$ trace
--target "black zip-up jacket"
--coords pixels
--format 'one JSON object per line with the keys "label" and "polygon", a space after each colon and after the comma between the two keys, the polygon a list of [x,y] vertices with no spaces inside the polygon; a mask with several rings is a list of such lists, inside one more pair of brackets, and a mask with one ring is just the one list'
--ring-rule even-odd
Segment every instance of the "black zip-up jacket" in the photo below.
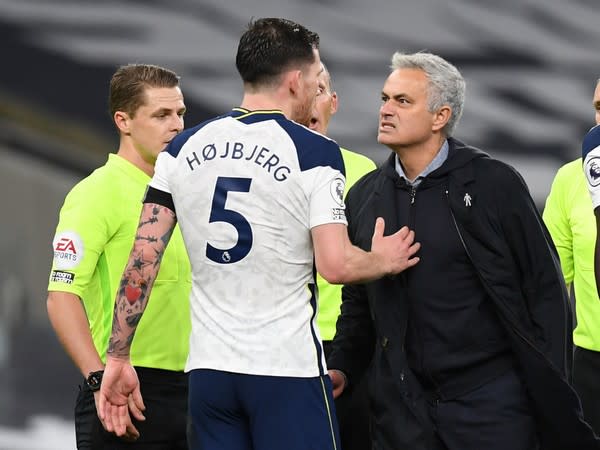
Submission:
{"label": "black zip-up jacket", "polygon": [[[579,399],[568,383],[572,360],[572,319],[567,294],[555,249],[523,179],[513,168],[460,141],[450,138],[451,169],[447,171],[447,199],[455,226],[466,251],[504,327],[531,398],[541,443],[541,450],[583,450],[600,449],[600,442],[583,420]],[[344,285],[342,308],[327,367],[342,370],[348,377],[350,385],[369,367],[369,382],[374,450],[424,450],[432,447],[433,430],[421,387],[408,367],[404,347],[408,314],[405,288],[399,275],[360,285]],[[375,218],[385,218],[385,235],[399,230],[395,197],[397,176],[393,153],[384,165],[364,177],[351,188],[346,199],[349,235],[354,243],[365,250],[370,250]]]}
{"label": "black zip-up jacket", "polygon": [[[420,263],[400,276],[404,282],[409,315],[405,346],[409,366],[433,398],[447,399],[456,397],[470,391],[515,367],[514,360],[507,336],[494,310],[492,301],[483,286],[475,268],[469,259],[456,229],[448,202],[448,174],[473,157],[469,152],[451,151],[443,164],[424,178],[417,186],[412,186],[403,179],[397,178],[395,195],[398,226],[406,225],[416,233],[416,240],[421,242]],[[468,208],[473,200],[467,193],[462,200]]]}

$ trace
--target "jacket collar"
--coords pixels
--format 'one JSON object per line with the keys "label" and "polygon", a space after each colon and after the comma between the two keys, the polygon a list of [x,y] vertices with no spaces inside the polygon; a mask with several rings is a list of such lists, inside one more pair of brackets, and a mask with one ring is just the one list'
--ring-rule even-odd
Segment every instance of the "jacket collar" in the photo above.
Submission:
{"label": "jacket collar", "polygon": [[[397,205],[395,199],[395,188],[400,184],[404,185],[405,181],[402,180],[395,169],[395,165],[396,157],[395,153],[391,152],[388,158],[381,167],[381,176],[377,177],[374,188],[373,196],[374,210],[377,217],[384,217],[386,224],[385,228],[389,233],[390,229],[394,231],[399,229]],[[458,140],[453,138],[448,138],[449,150],[448,160],[443,164],[452,164],[454,158],[460,156],[462,160],[465,156],[467,161],[448,172],[449,181],[457,186],[464,186],[472,183],[475,179],[475,168],[471,161],[482,157],[490,157],[486,153],[476,148],[469,146]],[[464,152],[468,154],[462,154],[458,155],[457,152]]]}
{"label": "jacket collar", "polygon": [[[469,162],[475,159],[490,156],[486,153],[474,147],[469,146],[462,142],[454,138],[448,138],[447,142],[449,146],[448,156],[442,167],[449,165],[455,164],[458,158],[463,161],[454,168],[449,171],[448,175],[457,183],[463,185],[468,184],[475,180],[475,167]],[[402,182],[395,168],[396,160],[396,154],[391,151],[389,156],[382,166],[382,174],[376,187],[375,192],[381,194],[383,189],[394,186],[397,183]]]}

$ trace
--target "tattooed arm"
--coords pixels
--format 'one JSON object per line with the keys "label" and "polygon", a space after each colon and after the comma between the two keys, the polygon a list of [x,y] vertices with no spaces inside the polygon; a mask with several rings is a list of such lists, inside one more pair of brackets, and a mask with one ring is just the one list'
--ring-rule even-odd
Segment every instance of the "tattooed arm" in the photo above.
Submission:
{"label": "tattooed arm", "polygon": [[107,352],[110,357],[128,359],[131,345],[137,326],[147,305],[151,290],[159,270],[161,260],[176,223],[175,213],[165,207],[150,203],[144,205],[133,248],[121,280],[115,303],[112,331]]}
{"label": "tattooed arm", "polygon": [[128,409],[145,409],[139,387],[139,381],[129,359],[130,349],[137,326],[147,305],[151,290],[159,270],[161,260],[176,223],[175,213],[166,207],[151,203],[144,203],[133,247],[116,296],[113,318],[112,331],[107,352],[107,361],[100,392],[99,411],[100,419],[107,430],[121,436],[125,435],[128,418]]}

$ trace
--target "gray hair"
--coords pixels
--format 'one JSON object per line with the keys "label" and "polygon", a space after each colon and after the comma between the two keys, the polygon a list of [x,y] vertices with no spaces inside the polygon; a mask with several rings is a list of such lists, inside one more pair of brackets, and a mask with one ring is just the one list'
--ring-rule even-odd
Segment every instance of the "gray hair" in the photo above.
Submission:
{"label": "gray hair", "polygon": [[331,94],[332,93],[334,92],[333,81],[330,73],[326,64],[322,61],[321,60],[321,64],[324,72],[327,76],[328,80],[328,88]]}
{"label": "gray hair", "polygon": [[429,80],[428,91],[428,106],[430,113],[445,105],[451,106],[451,115],[446,125],[444,126],[443,131],[447,137],[451,137],[462,114],[465,98],[466,83],[463,77],[456,67],[441,57],[430,53],[422,52],[407,54],[396,52],[391,59],[391,69],[418,69],[423,71],[427,76]]}

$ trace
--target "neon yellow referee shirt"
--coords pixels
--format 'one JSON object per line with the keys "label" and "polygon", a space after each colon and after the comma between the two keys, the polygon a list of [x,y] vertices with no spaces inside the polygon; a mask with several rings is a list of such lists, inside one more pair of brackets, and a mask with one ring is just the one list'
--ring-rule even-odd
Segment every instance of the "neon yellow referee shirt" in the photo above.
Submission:
{"label": "neon yellow referee shirt", "polygon": [[[83,300],[95,347],[104,362],[112,325],[114,300],[137,230],[145,190],[150,180],[149,176],[130,162],[115,154],[110,154],[106,164],[81,181],[69,192],[62,207],[53,243],[54,259],[48,287],[48,291],[62,291],[75,294]],[[190,326],[189,295],[191,284],[191,269],[179,227],[176,227],[165,252],[158,275],[142,319],[137,328],[130,355],[132,364],[137,366],[178,371],[183,371],[188,354]]]}
{"label": "neon yellow referee shirt", "polygon": [[573,334],[574,343],[578,346],[589,350],[600,351],[600,301],[597,294],[594,271],[594,250],[596,238],[596,223],[591,200],[588,190],[581,158],[561,166],[555,177],[543,213],[543,218],[559,254],[563,274],[567,284],[573,284],[577,324]]}
{"label": "neon yellow referee shirt", "polygon": [[[317,322],[321,336],[323,341],[332,341],[335,334],[337,319],[340,313],[341,301],[341,285],[331,285],[318,274],[317,279],[317,283],[319,295],[319,310],[317,318]],[[376,168],[375,163],[366,156],[341,148],[342,155],[345,167],[346,179],[344,197],[348,191],[362,176]]]}

